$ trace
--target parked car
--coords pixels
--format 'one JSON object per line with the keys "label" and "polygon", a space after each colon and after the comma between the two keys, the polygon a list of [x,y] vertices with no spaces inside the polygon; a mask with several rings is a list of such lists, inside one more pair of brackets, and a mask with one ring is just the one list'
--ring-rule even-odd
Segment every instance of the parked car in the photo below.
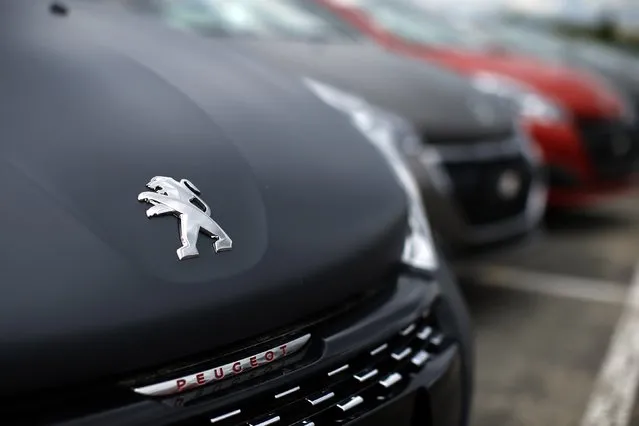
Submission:
{"label": "parked car", "polygon": [[389,49],[446,66],[471,77],[479,89],[499,95],[513,103],[525,119],[527,127],[540,146],[549,169],[550,188],[549,203],[551,207],[577,207],[591,204],[604,197],[630,188],[639,152],[638,129],[634,116],[614,90],[595,76],[578,70],[538,61],[528,57],[485,52],[480,39],[460,31],[438,16],[432,16],[422,8],[401,0],[317,0],[344,20]]}
{"label": "parked car", "polygon": [[260,62],[238,54],[225,40],[202,40],[122,12],[113,1],[71,1],[54,4],[16,0],[0,2],[0,55],[2,65],[0,130],[3,196],[0,218],[5,243],[0,250],[2,285],[0,292],[0,390],[2,425],[237,425],[388,424],[462,425],[467,420],[472,382],[472,350],[468,316],[458,289],[433,244],[416,185],[393,140],[395,133],[387,115],[361,101],[354,110],[351,98],[320,82],[288,77]]}
{"label": "parked car", "polygon": [[520,128],[514,114],[493,95],[486,95],[474,89],[468,80],[437,66],[431,66],[386,52],[360,35],[319,4],[286,0],[262,1],[179,2],[147,0],[138,10],[147,16],[154,16],[172,26],[214,38],[222,34],[240,51],[250,57],[259,57],[290,74],[313,78],[365,99],[369,103],[409,120],[410,124],[397,126],[406,128],[401,147],[420,183],[434,229],[451,256],[490,243],[509,241],[524,236],[535,230],[545,207],[545,183],[531,152],[528,137]]}
{"label": "parked car", "polygon": [[461,20],[460,24],[483,42],[485,48],[503,54],[524,54],[536,57],[544,61],[553,62],[584,69],[599,74],[606,79],[605,83],[621,97],[627,104],[628,114],[635,115],[639,114],[639,58],[635,57],[624,51],[590,40],[571,39],[557,34],[548,29],[543,29],[522,24],[518,25],[501,20],[468,20]]}

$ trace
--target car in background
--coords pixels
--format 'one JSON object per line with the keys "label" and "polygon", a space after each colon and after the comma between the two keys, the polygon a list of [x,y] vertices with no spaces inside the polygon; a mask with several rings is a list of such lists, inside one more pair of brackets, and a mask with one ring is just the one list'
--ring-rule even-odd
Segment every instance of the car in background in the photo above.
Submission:
{"label": "car in background", "polygon": [[582,40],[569,38],[553,32],[549,29],[544,29],[528,25],[511,23],[504,20],[491,19],[475,20],[467,18],[457,22],[477,40],[481,40],[486,49],[503,54],[528,55],[533,56],[545,61],[562,64],[600,74],[607,82],[627,104],[628,114],[639,115],[639,58],[623,51],[592,40]]}
{"label": "car in background", "polygon": [[293,78],[238,53],[224,40],[203,42],[197,37],[146,21],[106,1],[68,0],[64,3],[0,1],[0,59],[2,63],[0,133],[3,194],[0,222],[6,242],[0,249],[0,341],[0,390],[2,425],[267,425],[378,424],[460,426],[467,420],[472,386],[472,348],[468,315],[459,292],[433,244],[417,187],[393,140],[392,124],[372,107],[319,82]]}
{"label": "car in background", "polygon": [[[290,74],[316,79],[359,97],[391,114],[401,132],[401,147],[420,183],[435,233],[451,256],[490,244],[516,240],[535,231],[544,211],[546,192],[542,174],[535,160],[528,137],[520,127],[515,115],[496,96],[484,94],[473,88],[469,81],[442,68],[389,53],[372,43],[319,4],[287,0],[255,1],[196,1],[182,2],[146,0],[155,7],[140,8],[141,13],[159,18],[169,25],[215,39],[222,36],[239,51],[251,57],[258,57]],[[373,194],[377,189],[372,185],[369,189]]]}
{"label": "car in background", "polygon": [[391,50],[440,64],[470,77],[478,89],[500,96],[519,111],[533,137],[539,145],[548,168],[550,185],[549,207],[578,207],[593,204],[602,198],[631,188],[639,154],[638,128],[634,116],[622,99],[596,76],[562,66],[538,61],[529,57],[486,52],[482,39],[461,31],[440,17],[432,15],[422,8],[401,0],[317,0],[360,31]]}

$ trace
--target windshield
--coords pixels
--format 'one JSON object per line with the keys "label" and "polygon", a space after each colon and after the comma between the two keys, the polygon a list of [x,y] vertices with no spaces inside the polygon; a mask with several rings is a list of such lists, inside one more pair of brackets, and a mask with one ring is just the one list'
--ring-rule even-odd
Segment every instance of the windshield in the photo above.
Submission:
{"label": "windshield", "polygon": [[619,68],[629,68],[635,72],[639,72],[639,60],[633,57],[615,49],[592,41],[575,41],[574,44],[579,48],[575,53],[579,55],[584,59],[602,67],[608,67],[612,69]]}
{"label": "windshield", "polygon": [[561,58],[565,53],[566,48],[566,43],[560,39],[551,35],[523,27],[512,26],[495,22],[491,22],[491,24],[483,27],[487,37],[492,37],[497,43],[501,43],[516,49],[520,48],[532,53],[551,59]]}
{"label": "windshield", "polygon": [[311,40],[353,40],[358,38],[356,32],[337,19],[331,19],[331,15],[322,7],[310,1],[304,2],[293,0],[125,0],[138,12],[162,20],[170,26],[212,37],[223,36],[261,38],[279,38]]}
{"label": "windshield", "polygon": [[400,0],[349,0],[349,4],[355,6],[366,13],[376,24],[385,30],[409,42],[432,45],[467,48],[483,48],[483,42],[469,37],[462,31],[450,24],[447,19],[440,16],[432,15],[425,9]]}

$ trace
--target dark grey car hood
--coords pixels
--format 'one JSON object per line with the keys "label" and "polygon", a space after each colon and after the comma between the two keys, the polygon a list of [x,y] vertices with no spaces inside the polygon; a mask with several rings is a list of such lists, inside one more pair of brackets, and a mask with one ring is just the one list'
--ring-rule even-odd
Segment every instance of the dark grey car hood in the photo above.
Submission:
{"label": "dark grey car hood", "polygon": [[[283,69],[330,83],[341,89],[357,94],[374,104],[410,119],[422,133],[434,140],[456,142],[463,140],[481,139],[510,133],[513,123],[513,115],[493,99],[474,90],[466,78],[425,62],[395,55],[369,43],[318,43],[251,41],[252,42],[234,42],[251,53],[257,53]],[[494,120],[489,123],[483,122],[473,109],[472,105],[490,109]]]}
{"label": "dark grey car hood", "polygon": [[[46,3],[15,0],[0,3],[0,179],[2,183],[0,267],[2,284],[0,288],[0,395],[126,374],[288,326],[374,287],[397,263],[405,231],[405,197],[381,156],[340,114],[321,103],[301,83],[216,43],[107,13],[73,8],[68,16],[50,15]],[[144,214],[149,206],[136,200],[151,177],[158,175],[190,179],[201,191],[215,219],[233,239],[233,250],[214,254],[210,240],[199,236],[200,258],[179,262],[175,252],[179,246],[178,221],[173,216],[149,219]]]}

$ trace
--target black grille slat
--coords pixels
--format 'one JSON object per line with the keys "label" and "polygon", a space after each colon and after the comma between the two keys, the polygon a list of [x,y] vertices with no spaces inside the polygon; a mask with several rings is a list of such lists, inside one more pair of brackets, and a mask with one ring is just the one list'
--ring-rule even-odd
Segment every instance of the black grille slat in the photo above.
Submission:
{"label": "black grille slat", "polygon": [[[417,364],[412,361],[414,356],[435,347],[430,342],[430,337],[442,334],[429,318],[423,317],[407,325],[390,338],[372,345],[349,359],[328,367],[300,381],[275,390],[271,393],[240,402],[237,406],[228,407],[223,411],[213,412],[200,424],[211,424],[210,419],[223,417],[225,413],[241,410],[241,414],[234,415],[214,423],[217,426],[236,426],[257,424],[264,419],[279,418],[276,425],[296,425],[306,421],[317,424],[331,424],[348,421],[365,413],[396,396],[408,383],[411,375],[427,365],[428,361]],[[411,354],[398,360],[393,358],[392,353],[401,353],[406,347],[411,349]],[[331,376],[327,374],[347,364],[349,368]],[[424,339],[419,338],[427,335],[422,331],[427,327],[433,327],[433,332]],[[437,351],[443,350],[451,342],[446,338],[444,344],[438,346]],[[388,345],[382,350],[374,351],[384,345]],[[437,353],[428,351],[429,356]],[[322,398],[331,393],[332,397]],[[401,380],[397,380],[397,375],[401,375]],[[284,396],[274,397],[284,392]],[[296,391],[287,393],[291,388]],[[383,382],[389,386],[383,386],[380,382]],[[312,404],[309,400],[317,402]]]}
{"label": "black grille slat", "polygon": [[[455,199],[469,224],[474,226],[487,225],[519,216],[525,212],[534,174],[531,166],[524,158],[515,158],[478,162],[480,161],[452,163],[444,164],[452,183]],[[509,197],[502,195],[499,190],[500,179],[507,172],[516,174],[520,180],[520,187],[516,195]]]}
{"label": "black grille slat", "polygon": [[609,120],[581,119],[577,124],[587,153],[599,178],[609,180],[620,180],[628,176],[637,170],[637,161],[639,157],[639,127],[631,126],[620,121]]}

